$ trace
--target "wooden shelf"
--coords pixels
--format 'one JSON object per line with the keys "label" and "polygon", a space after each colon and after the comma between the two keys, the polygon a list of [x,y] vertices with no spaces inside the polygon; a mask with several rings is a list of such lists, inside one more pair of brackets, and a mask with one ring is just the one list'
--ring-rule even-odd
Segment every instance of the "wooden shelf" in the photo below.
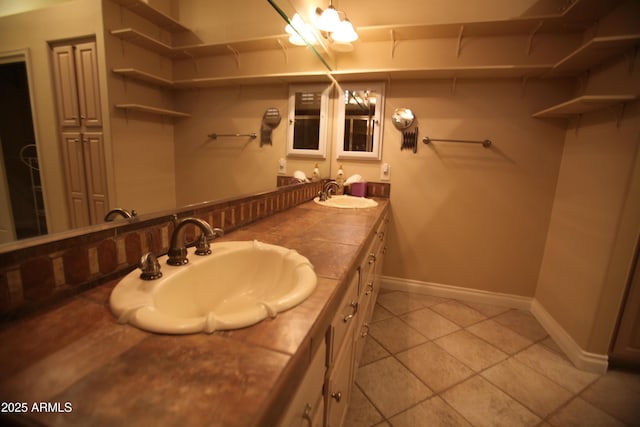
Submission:
{"label": "wooden shelf", "polygon": [[637,99],[637,95],[585,95],[545,109],[533,114],[533,117],[540,118],[565,118],[613,106],[627,102],[633,101]]}
{"label": "wooden shelf", "polygon": [[288,83],[330,82],[331,80],[326,72],[308,72],[306,73],[295,73],[263,75],[231,76],[177,80],[173,83],[176,88],[203,88],[224,86],[233,85],[253,85],[277,83],[277,82]]}
{"label": "wooden shelf", "polygon": [[112,69],[113,73],[129,78],[141,81],[152,84],[158,86],[173,88],[174,86],[173,81],[164,78],[133,68],[121,68],[117,69]]}
{"label": "wooden shelf", "polygon": [[545,33],[555,33],[578,32],[586,29],[586,25],[582,23],[576,23],[568,24],[566,19],[560,14],[554,15],[534,16],[495,21],[473,22],[463,22],[439,24],[382,25],[378,26],[358,27],[359,40],[366,42],[390,41],[392,31],[395,41],[435,38],[449,38],[483,36],[496,36],[520,34],[527,35]]}
{"label": "wooden shelf", "polygon": [[147,2],[140,0],[113,0],[117,3],[125,7],[135,13],[141,16],[160,27],[171,32],[179,32],[190,31],[187,27],[168,15],[148,5]]}
{"label": "wooden shelf", "polygon": [[330,73],[337,81],[352,81],[364,79],[387,79],[389,78],[401,80],[422,79],[476,78],[511,78],[534,77],[540,76],[551,69],[552,65],[526,65],[522,66],[510,65],[494,65],[492,66],[476,66],[441,68],[405,69],[368,70],[338,71]]}
{"label": "wooden shelf", "polygon": [[160,54],[167,57],[172,57],[180,55],[180,51],[177,51],[172,47],[164,43],[131,28],[125,28],[121,29],[111,30],[112,35],[120,39],[131,43]]}
{"label": "wooden shelf", "polygon": [[270,36],[244,40],[232,41],[214,44],[204,44],[175,47],[174,49],[188,56],[199,57],[227,54],[231,54],[234,50],[241,53],[246,52],[266,50],[277,49],[281,49],[282,45],[287,46],[287,42],[288,36],[284,35]]}
{"label": "wooden shelf", "polygon": [[179,118],[191,117],[191,115],[186,113],[165,109],[149,106],[138,104],[116,104],[115,107],[121,109],[141,112],[164,116]]}
{"label": "wooden shelf", "polygon": [[638,43],[640,43],[640,34],[633,34],[631,35],[599,37],[595,37],[557,63],[550,72],[548,76],[566,76],[575,75],[605,61],[623,53]]}
{"label": "wooden shelf", "polygon": [[281,35],[229,42],[212,44],[200,44],[174,47],[153,38],[132,28],[124,28],[110,31],[112,35],[123,40],[160,54],[166,57],[175,58],[186,58],[201,57],[217,55],[276,49],[282,49],[281,44],[286,43],[287,36]]}

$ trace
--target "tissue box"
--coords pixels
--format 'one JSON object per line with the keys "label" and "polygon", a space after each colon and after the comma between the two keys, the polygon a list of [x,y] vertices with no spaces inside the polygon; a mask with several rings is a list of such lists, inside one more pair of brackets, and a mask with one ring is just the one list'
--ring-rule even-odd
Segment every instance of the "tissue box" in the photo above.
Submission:
{"label": "tissue box", "polygon": [[360,182],[356,183],[352,183],[351,186],[351,195],[353,196],[362,197],[366,197],[367,189],[367,183],[365,182]]}

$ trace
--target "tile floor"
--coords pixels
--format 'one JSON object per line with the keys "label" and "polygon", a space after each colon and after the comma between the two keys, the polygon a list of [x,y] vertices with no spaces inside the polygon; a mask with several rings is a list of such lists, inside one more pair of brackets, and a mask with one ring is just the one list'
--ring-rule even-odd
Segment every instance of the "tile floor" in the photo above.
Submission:
{"label": "tile floor", "polygon": [[640,375],[612,370],[603,376],[578,370],[566,358],[533,316],[526,311],[390,290],[379,295],[348,410],[345,427],[368,426],[416,427],[423,426],[552,426],[563,427],[580,426],[640,426]]}

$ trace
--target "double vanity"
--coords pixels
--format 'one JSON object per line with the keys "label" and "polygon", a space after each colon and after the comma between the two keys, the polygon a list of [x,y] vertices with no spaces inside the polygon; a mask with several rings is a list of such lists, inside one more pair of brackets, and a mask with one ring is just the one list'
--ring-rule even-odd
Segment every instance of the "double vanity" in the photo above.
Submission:
{"label": "double vanity", "polygon": [[[389,199],[375,198],[376,205],[360,209],[335,209],[310,200],[227,233],[210,244],[211,255],[198,258],[190,247],[187,266],[169,266],[159,257],[163,278],[143,282],[149,293],[126,294],[126,287],[140,291],[139,270],[120,280],[111,280],[12,324],[0,330],[0,340],[11,345],[0,352],[0,397],[3,402],[14,402],[13,411],[0,414],[0,419],[26,425],[33,421],[47,425],[189,425],[234,426],[315,425],[341,426],[379,287]],[[184,330],[162,329],[170,316],[197,319]],[[257,282],[263,289],[238,289],[237,283]],[[256,295],[253,309],[245,310],[246,294]],[[199,295],[186,300],[180,286],[188,280],[188,293]],[[251,313],[247,318],[224,314]],[[165,295],[152,297],[154,287]],[[147,322],[134,326],[130,323],[146,318]],[[218,280],[235,286],[215,286]],[[206,291],[208,281],[216,292]],[[278,275],[277,284],[268,280]],[[150,301],[158,306],[149,308]]]}

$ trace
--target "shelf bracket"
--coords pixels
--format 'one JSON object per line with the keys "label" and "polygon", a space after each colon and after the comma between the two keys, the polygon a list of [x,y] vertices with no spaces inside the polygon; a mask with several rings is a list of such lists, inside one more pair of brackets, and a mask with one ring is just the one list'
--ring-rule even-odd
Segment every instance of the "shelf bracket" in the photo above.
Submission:
{"label": "shelf bracket", "polygon": [[462,40],[463,38],[464,29],[464,25],[461,25],[458,37],[457,45],[457,49],[456,54],[458,58],[460,56]]}
{"label": "shelf bracket", "polygon": [[627,56],[628,54],[629,60],[628,72],[630,75],[634,73],[633,72],[635,68],[635,63],[638,56],[638,51],[639,47],[637,44],[632,51],[624,55]]}
{"label": "shelf bracket", "polygon": [[529,78],[528,76],[523,76],[522,79],[522,94],[523,96],[526,95],[526,88]]}
{"label": "shelf bracket", "polygon": [[285,60],[285,64],[288,64],[288,49],[286,45],[282,42],[283,41],[279,39],[278,38],[277,43],[280,47],[283,53]]}
{"label": "shelf bracket", "polygon": [[235,59],[238,70],[240,67],[240,52],[236,49],[230,45],[226,45],[227,49],[234,55],[234,59]]}
{"label": "shelf bracket", "polygon": [[610,107],[611,110],[618,110],[613,112],[616,116],[616,128],[619,129],[623,118],[626,106],[626,103],[623,102],[616,107]]}
{"label": "shelf bracket", "polygon": [[529,36],[527,50],[527,55],[530,55],[532,51],[533,40],[536,34],[541,28],[543,25],[543,21],[539,21],[537,25],[532,31]]}
{"label": "shelf bracket", "polygon": [[125,21],[124,18],[124,7],[121,3],[119,6],[119,7],[120,25],[123,26]]}
{"label": "shelf bracket", "polygon": [[398,42],[396,38],[395,31],[396,30],[392,29],[388,32],[390,33],[391,45],[391,58],[393,59],[395,54],[395,50],[398,44]]}

